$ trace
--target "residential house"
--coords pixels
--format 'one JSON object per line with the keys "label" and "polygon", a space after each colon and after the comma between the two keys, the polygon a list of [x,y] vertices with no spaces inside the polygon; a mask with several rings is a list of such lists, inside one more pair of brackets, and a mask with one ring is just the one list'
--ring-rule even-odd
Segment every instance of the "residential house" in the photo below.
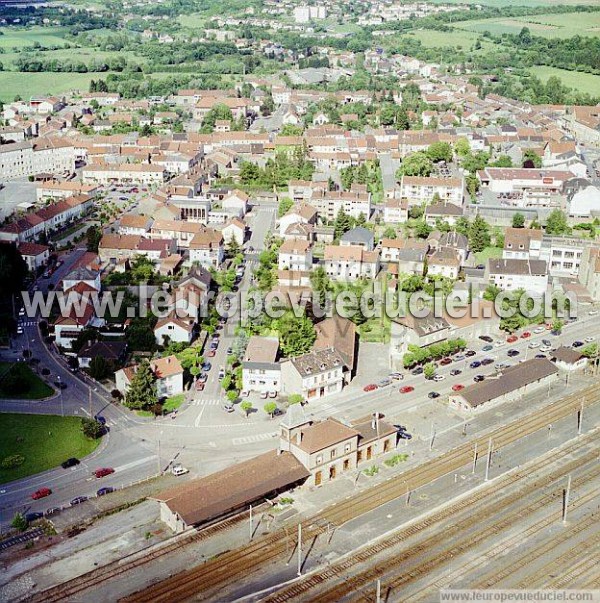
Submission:
{"label": "residential house", "polygon": [[158,345],[167,345],[166,342],[191,343],[194,333],[194,319],[189,317],[182,317],[175,313],[158,320],[154,328],[154,334]]}
{"label": "residential house", "polygon": [[224,253],[223,236],[221,232],[209,228],[205,228],[202,232],[198,232],[194,237],[189,244],[189,259],[192,264],[197,263],[202,266],[210,268],[219,268],[223,261],[224,257]]}
{"label": "residential house", "polygon": [[127,343],[120,341],[100,341],[92,342],[90,341],[83,346],[77,354],[78,363],[80,368],[89,368],[91,363],[94,358],[101,357],[107,361],[113,372],[117,369],[118,366],[124,362],[127,350]]}
{"label": "residential house", "polygon": [[528,292],[542,295],[547,291],[548,285],[547,261],[541,260],[511,259],[503,259],[489,258],[485,269],[484,280],[485,282],[496,286],[503,290],[510,291],[514,291],[518,289],[523,289]]}
{"label": "residential house", "polygon": [[118,233],[124,235],[135,235],[146,236],[149,232],[152,226],[154,220],[149,216],[138,214],[125,214],[120,218],[119,223]]}
{"label": "residential house", "polygon": [[[173,355],[165,357],[154,359],[150,361],[150,368],[156,380],[157,394],[159,398],[169,397],[183,392],[183,369],[178,359]],[[115,383],[116,389],[124,395],[126,394],[138,368],[137,364],[120,369],[115,372]]]}
{"label": "residential house", "polygon": [[542,242],[543,230],[520,228],[505,228],[505,240],[502,257],[505,259],[519,259],[523,260],[536,259],[540,259],[540,253]]}
{"label": "residential house", "polygon": [[276,337],[270,337],[252,336],[249,341],[242,360],[242,375],[243,389],[262,393],[269,392],[279,392],[281,388],[281,369],[278,360],[279,342]]}
{"label": "residential house", "polygon": [[407,200],[409,206],[443,202],[452,203],[458,206],[462,206],[464,199],[464,180],[461,178],[445,178],[410,176],[403,176],[401,183],[401,197]]}
{"label": "residential house", "polygon": [[387,224],[398,224],[405,223],[408,219],[408,203],[406,200],[398,199],[392,199],[385,202],[383,209],[383,221]]}
{"label": "residential house", "polygon": [[570,372],[584,369],[586,366],[588,361],[587,357],[583,356],[579,351],[570,347],[560,346],[552,353],[551,358],[554,363],[555,363],[556,367],[564,371]]}
{"label": "residential house", "polygon": [[239,218],[233,218],[227,222],[221,230],[226,247],[233,241],[241,248],[244,244],[246,236],[246,225]]}
{"label": "residential house", "polygon": [[279,226],[280,236],[284,236],[287,230],[291,225],[301,223],[315,225],[317,221],[318,212],[313,206],[306,204],[303,204],[293,207],[283,216],[279,220]]}
{"label": "residential house", "polygon": [[324,267],[327,274],[332,280],[355,280],[360,278],[373,279],[376,277],[379,271],[379,250],[367,251],[362,246],[354,245],[341,246],[339,245],[326,245],[324,252]]}
{"label": "residential house", "polygon": [[372,231],[363,227],[356,227],[343,234],[340,238],[340,246],[360,246],[368,251],[372,251],[374,247],[374,237]]}
{"label": "residential house", "polygon": [[447,223],[450,227],[454,227],[456,224],[458,219],[463,216],[463,208],[447,201],[444,203],[435,203],[426,206],[424,217],[425,221],[430,227],[435,228],[437,227],[438,220]]}
{"label": "residential house", "polygon": [[47,264],[49,257],[50,249],[48,246],[35,243],[23,242],[18,245],[17,249],[23,258],[27,265],[28,269],[34,273],[39,269]]}
{"label": "residential house", "polygon": [[313,260],[311,243],[307,241],[296,239],[288,239],[279,247],[278,266],[279,270],[307,271],[312,268]]}
{"label": "residential house", "polygon": [[591,246],[584,249],[581,258],[578,278],[580,283],[586,288],[590,295],[591,299],[595,302],[600,301],[600,248],[596,246]]}

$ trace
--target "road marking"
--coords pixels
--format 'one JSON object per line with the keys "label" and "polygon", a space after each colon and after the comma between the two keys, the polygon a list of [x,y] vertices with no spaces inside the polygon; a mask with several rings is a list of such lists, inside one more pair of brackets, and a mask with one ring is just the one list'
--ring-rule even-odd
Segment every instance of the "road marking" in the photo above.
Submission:
{"label": "road marking", "polygon": [[115,467],[115,472],[119,471],[119,472],[139,466],[156,460],[156,454],[151,456],[145,457],[118,467]]}
{"label": "road marking", "polygon": [[86,415],[91,416],[89,412],[83,407],[80,407],[81,409]]}
{"label": "road marking", "polygon": [[266,433],[243,437],[235,438],[232,439],[232,443],[234,446],[252,443],[268,440],[278,435],[278,432],[273,432],[271,433]]}
{"label": "road marking", "polygon": [[200,425],[201,419],[205,409],[206,409],[206,405],[202,405],[202,406],[201,410],[196,419],[194,425],[195,427],[199,427]]}

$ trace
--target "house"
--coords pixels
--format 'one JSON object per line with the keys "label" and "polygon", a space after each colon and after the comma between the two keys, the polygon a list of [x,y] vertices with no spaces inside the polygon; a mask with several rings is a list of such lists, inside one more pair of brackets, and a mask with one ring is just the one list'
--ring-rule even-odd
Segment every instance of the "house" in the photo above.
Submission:
{"label": "house", "polygon": [[403,176],[401,183],[401,197],[407,200],[409,206],[428,204],[435,202],[439,203],[441,202],[452,203],[458,206],[462,206],[464,199],[464,180],[461,178],[444,178],[412,176]]}
{"label": "house", "polygon": [[279,392],[281,388],[281,369],[278,360],[279,342],[276,337],[268,337],[252,336],[250,339],[242,360],[242,381],[244,390],[260,392]]}
{"label": "house", "polygon": [[528,292],[543,295],[546,291],[548,287],[547,261],[541,260],[513,259],[507,259],[489,258],[485,269],[484,278],[485,282],[496,286],[503,290],[510,291],[514,291],[518,289],[523,289]]}
{"label": "house", "polygon": [[517,400],[530,393],[544,387],[549,387],[558,377],[559,370],[550,360],[543,358],[534,358],[511,366],[479,383],[467,386],[459,392],[451,392],[449,396],[449,405],[460,412],[470,414],[495,407],[504,402]]}
{"label": "house", "polygon": [[242,218],[247,212],[249,198],[247,194],[237,189],[226,196],[222,201],[222,208],[229,213],[238,217],[238,218]]}
{"label": "house", "polygon": [[327,274],[332,280],[355,280],[359,278],[374,279],[377,275],[379,271],[379,250],[367,251],[362,246],[354,245],[341,246],[337,245],[326,245],[324,252],[324,267]]}
{"label": "house", "polygon": [[158,345],[168,345],[169,342],[188,343],[192,342],[194,331],[194,319],[190,317],[179,317],[176,312],[164,318],[160,318],[157,322],[154,328],[154,333],[156,341]]}
{"label": "house", "polygon": [[101,287],[100,276],[100,272],[97,270],[93,270],[82,266],[78,266],[72,270],[63,278],[62,283],[63,291],[67,292],[79,284],[85,284],[90,291],[100,291]]}
{"label": "house", "polygon": [[425,267],[426,256],[429,250],[429,244],[424,241],[401,239],[390,239],[384,238],[381,242],[381,253],[382,261],[397,263],[397,272],[402,273],[418,275],[423,275]]}
{"label": "house", "polygon": [[279,224],[280,236],[284,236],[288,228],[293,224],[301,223],[315,225],[317,221],[318,212],[313,206],[306,204],[303,204],[293,207],[283,216],[279,220]]}
{"label": "house", "polygon": [[223,236],[221,232],[207,228],[195,235],[189,244],[189,258],[191,263],[196,263],[202,266],[210,268],[210,267],[217,268],[223,263],[224,255]]}
{"label": "house", "polygon": [[188,317],[195,319],[201,316],[206,316],[209,290],[212,278],[207,269],[201,266],[193,266],[187,274],[176,283],[173,289],[169,305],[169,309],[176,312],[177,316],[185,318]]}
{"label": "house", "polygon": [[221,230],[226,247],[233,241],[241,248],[244,244],[246,235],[246,226],[239,218],[233,218],[227,222]]}
{"label": "house", "polygon": [[427,274],[431,276],[440,276],[454,280],[458,278],[462,262],[459,254],[453,249],[446,247],[441,247],[433,252],[428,258],[427,263]]}
{"label": "house", "polygon": [[587,364],[588,359],[575,349],[564,346],[560,346],[552,354],[551,359],[559,369],[570,372],[583,369]]}
{"label": "house", "polygon": [[291,409],[281,423],[279,450],[291,452],[310,473],[309,485],[318,486],[356,469],[363,462],[371,461],[377,456],[393,451],[396,446],[396,428],[379,418],[379,412],[353,423],[344,423],[331,417],[321,421],[313,421],[303,416],[301,408]]}
{"label": "house", "polygon": [[579,281],[588,291],[593,301],[600,301],[600,248],[596,246],[585,247],[582,254],[578,277]]}
{"label": "house", "polygon": [[387,224],[396,224],[405,223],[408,219],[408,202],[405,200],[397,199],[393,199],[385,202],[383,209],[383,221]]}
{"label": "house", "polygon": [[[173,355],[162,358],[158,358],[150,361],[150,368],[156,380],[157,394],[159,398],[172,396],[183,392],[183,369],[178,359]],[[115,372],[115,388],[125,395],[137,370],[138,365],[133,365],[120,369]]]}
{"label": "house", "polygon": [[29,270],[35,273],[39,269],[47,264],[49,257],[50,249],[48,246],[35,243],[23,242],[18,245],[17,249],[26,263]]}
{"label": "house", "polygon": [[505,241],[502,255],[503,259],[519,259],[524,260],[535,259],[539,259],[541,249],[543,234],[542,230],[522,228],[505,228]]}
{"label": "house", "polygon": [[345,365],[345,379],[348,383],[354,374],[356,367],[357,348],[356,325],[350,320],[340,316],[335,312],[332,317],[323,320],[315,325],[316,339],[312,350],[317,350],[333,348],[339,353]]}
{"label": "house", "polygon": [[340,354],[332,347],[319,350],[314,350],[300,356],[289,359],[281,363],[281,391],[286,394],[300,394],[307,400],[317,399],[340,392],[343,388],[345,364]]}
{"label": "house", "polygon": [[462,207],[456,205],[453,203],[445,202],[443,203],[434,203],[426,206],[424,218],[426,223],[432,228],[436,228],[438,220],[445,222],[452,228],[456,225],[458,218],[462,217],[463,213]]}
{"label": "house", "polygon": [[125,360],[127,350],[127,346],[126,342],[118,341],[98,341],[86,343],[77,354],[78,363],[80,368],[89,368],[91,361],[97,357],[103,357],[109,364],[113,370]]}
{"label": "house", "polygon": [[469,247],[468,238],[464,235],[455,231],[451,231],[446,233],[443,233],[439,239],[437,246],[437,251],[449,251],[458,257],[461,266],[464,264],[469,252]]}
{"label": "house", "polygon": [[81,296],[75,291],[71,291],[67,295],[73,302],[69,313],[58,317],[54,323],[55,342],[58,347],[69,349],[72,347],[72,343],[76,340],[80,332],[92,325],[95,315],[93,304],[89,298],[86,303],[76,304],[77,300]]}
{"label": "house", "polygon": [[306,271],[312,269],[313,260],[311,243],[307,241],[295,239],[288,239],[279,247],[278,266],[279,270],[289,270]]}
{"label": "house", "polygon": [[340,238],[340,246],[349,246],[353,245],[362,247],[368,251],[372,251],[374,247],[374,237],[372,231],[363,227],[356,227],[343,234]]}
{"label": "house", "polygon": [[120,218],[119,223],[118,233],[124,235],[133,235],[146,236],[149,232],[154,221],[152,217],[136,214],[125,214]]}

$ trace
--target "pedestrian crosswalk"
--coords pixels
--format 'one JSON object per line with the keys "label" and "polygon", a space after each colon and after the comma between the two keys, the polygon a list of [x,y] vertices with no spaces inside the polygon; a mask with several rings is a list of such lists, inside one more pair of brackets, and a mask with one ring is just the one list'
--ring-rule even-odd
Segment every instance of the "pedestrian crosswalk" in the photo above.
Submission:
{"label": "pedestrian crosswalk", "polygon": [[232,444],[235,446],[247,444],[254,443],[267,440],[274,438],[278,435],[278,432],[272,432],[270,433],[266,433],[249,436],[234,438],[232,440]]}
{"label": "pedestrian crosswalk", "polygon": [[217,406],[224,403],[221,400],[217,399],[196,399],[191,402],[192,405],[197,406]]}
{"label": "pedestrian crosswalk", "polygon": [[37,325],[37,321],[33,320],[29,320],[27,321],[22,321],[20,324],[21,326],[26,327],[36,326]]}

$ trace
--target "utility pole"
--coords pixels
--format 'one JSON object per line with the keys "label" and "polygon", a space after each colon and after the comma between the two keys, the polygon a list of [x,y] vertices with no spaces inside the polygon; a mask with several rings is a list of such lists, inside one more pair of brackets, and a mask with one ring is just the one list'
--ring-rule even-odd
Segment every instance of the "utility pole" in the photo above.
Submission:
{"label": "utility pole", "polygon": [[302,543],[301,538],[302,532],[301,523],[299,523],[298,526],[298,560],[297,575],[300,576],[302,575]]}
{"label": "utility pole", "polygon": [[252,509],[252,505],[249,505],[249,515],[250,535],[250,540],[252,540],[253,536],[253,520]]}
{"label": "utility pole", "polygon": [[571,475],[569,475],[566,490],[564,491],[563,502],[563,514],[562,519],[564,525],[567,520],[567,513],[569,501],[570,492],[571,484]]}
{"label": "utility pole", "polygon": [[378,579],[376,582],[376,603],[381,603],[381,581]]}
{"label": "utility pole", "polygon": [[477,441],[475,441],[474,448],[473,465],[472,469],[472,473],[474,474],[476,470],[477,456],[478,452],[477,447],[478,449],[478,445]]}
{"label": "utility pole", "polygon": [[434,424],[432,421],[431,428],[431,433],[430,446],[430,450],[433,450],[433,447],[436,433],[435,431]]}
{"label": "utility pole", "polygon": [[582,431],[583,410],[584,408],[584,398],[582,398],[581,405],[578,415],[578,435],[581,435]]}
{"label": "utility pole", "polygon": [[488,444],[488,451],[485,476],[486,483],[489,479],[489,471],[491,462],[492,448],[492,440],[490,437]]}

